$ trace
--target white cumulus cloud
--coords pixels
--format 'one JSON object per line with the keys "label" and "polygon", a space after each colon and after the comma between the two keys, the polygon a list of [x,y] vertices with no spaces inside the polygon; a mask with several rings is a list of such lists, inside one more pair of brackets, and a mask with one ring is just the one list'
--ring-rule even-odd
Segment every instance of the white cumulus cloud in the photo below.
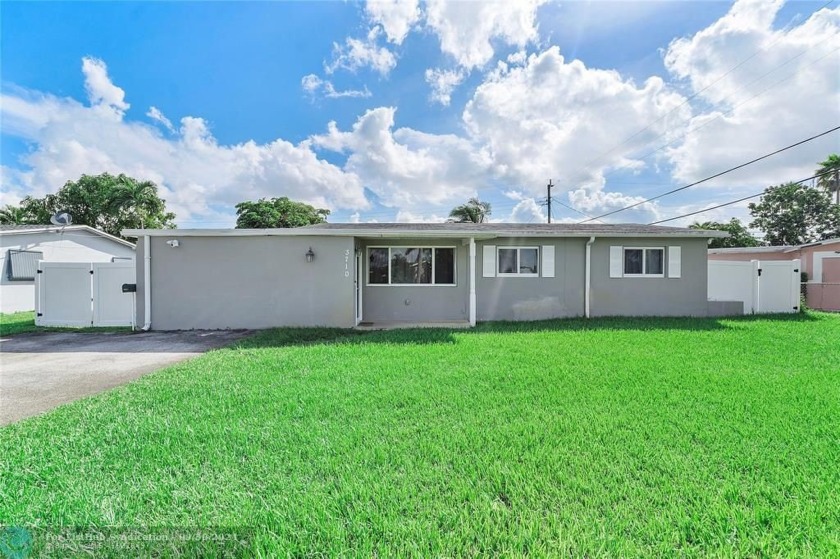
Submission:
{"label": "white cumulus cloud", "polygon": [[146,114],[150,118],[155,121],[163,125],[168,131],[173,132],[176,130],[170,120],[156,107],[152,106]]}
{"label": "white cumulus cloud", "polygon": [[425,80],[431,87],[430,99],[445,106],[449,106],[451,99],[451,95],[455,88],[462,83],[466,76],[464,70],[427,69],[425,73]]}
{"label": "white cumulus cloud", "polygon": [[522,47],[537,40],[539,36],[536,18],[537,9],[545,0],[532,0],[472,2],[457,0],[430,0],[425,7],[425,26],[436,34],[439,40],[441,51],[453,57],[458,64],[466,69],[471,69],[483,66],[495,56],[493,41],[500,41],[508,45]]}
{"label": "white cumulus cloud", "polygon": [[109,78],[106,64],[101,60],[90,57],[84,57],[82,60],[82,71],[85,77],[85,87],[90,101],[92,105],[104,105],[109,106],[118,111],[126,111],[130,106],[125,100],[125,94],[124,90],[114,85]]}
{"label": "white cumulus cloud", "polygon": [[[679,107],[685,99],[666,86],[660,78],[652,77],[640,86],[614,71],[588,68],[580,60],[566,61],[556,46],[539,53],[530,55],[522,66],[509,67],[503,63],[479,85],[462,116],[474,143],[486,146],[492,159],[494,172],[509,184],[518,185],[533,196],[543,194],[547,179],[563,177],[555,190],[556,195],[583,187],[600,191],[605,184],[604,175],[610,169],[618,166],[643,167],[646,163],[633,158],[633,153],[667,130],[673,119],[691,115],[688,106]],[[617,140],[635,135],[634,139],[618,150],[614,150]],[[657,122],[641,134],[635,134],[652,122]]]}
{"label": "white cumulus cloud", "polygon": [[365,87],[361,90],[336,90],[332,82],[328,80],[325,80],[314,74],[310,74],[301,79],[301,85],[305,92],[313,96],[320,95],[329,98],[366,98],[371,96],[371,92]]}
{"label": "white cumulus cloud", "polygon": [[327,134],[313,136],[312,143],[322,148],[348,154],[344,168],[345,172],[358,176],[378,196],[384,205],[405,209],[463,201],[473,195],[486,183],[490,167],[486,154],[466,139],[453,135],[434,135],[407,128],[394,128],[396,108],[380,107],[368,111],[357,120],[350,131],[341,131],[334,122],[329,123]]}
{"label": "white cumulus cloud", "polygon": [[[665,54],[665,65],[675,77],[685,80],[706,106],[685,123],[688,133],[683,141],[667,151],[676,178],[682,181],[693,181],[745,162],[833,127],[840,121],[840,52],[840,8],[822,8],[798,25],[779,30],[772,27],[783,1],[738,0],[724,17],[694,35],[673,41]],[[707,186],[740,184],[767,185],[808,177],[827,154],[837,151],[838,137],[836,133],[723,177]]]}
{"label": "white cumulus cloud", "polygon": [[421,11],[417,0],[369,0],[366,4],[365,9],[370,21],[381,26],[389,41],[398,45],[402,43],[412,28],[421,17]]}
{"label": "white cumulus cloud", "polygon": [[398,64],[395,54],[387,48],[377,44],[377,39],[379,35],[378,26],[370,30],[365,39],[360,39],[348,37],[343,45],[338,43],[333,43],[333,61],[325,66],[325,71],[330,75],[340,68],[353,72],[368,67],[385,77]]}
{"label": "white cumulus cloud", "polygon": [[13,198],[28,193],[39,195],[55,191],[67,181],[77,179],[81,174],[120,173],[157,182],[169,208],[176,212],[181,223],[200,224],[209,220],[226,220],[226,225],[232,225],[233,206],[240,201],[267,196],[284,196],[333,209],[365,209],[369,207],[360,178],[318,157],[307,141],[296,144],[280,139],[265,143],[251,141],[229,145],[219,144],[204,119],[184,116],[172,137],[166,139],[156,127],[124,118],[122,107],[127,107],[122,90],[111,83],[103,72],[105,64],[87,59],[85,75],[92,104],[85,105],[75,100],[21,90],[0,95],[0,112],[6,133],[32,143],[32,150],[21,158],[22,169],[3,168],[4,189],[10,191]]}

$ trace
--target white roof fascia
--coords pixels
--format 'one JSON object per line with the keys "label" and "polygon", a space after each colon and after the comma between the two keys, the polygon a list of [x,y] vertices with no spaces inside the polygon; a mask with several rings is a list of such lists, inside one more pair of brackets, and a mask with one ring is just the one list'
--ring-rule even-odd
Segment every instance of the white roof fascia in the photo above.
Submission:
{"label": "white roof fascia", "polygon": [[500,238],[532,237],[541,238],[551,237],[568,238],[588,238],[594,236],[600,238],[629,237],[636,238],[724,238],[730,236],[726,233],[718,231],[699,231],[695,233],[626,233],[622,232],[608,233],[577,232],[523,231],[495,231],[489,232],[410,230],[377,231],[348,229],[324,229],[294,228],[278,229],[126,229],[121,232],[125,237],[238,237],[261,236],[316,236],[335,237],[348,236],[362,238],[462,238],[473,237],[477,240]]}

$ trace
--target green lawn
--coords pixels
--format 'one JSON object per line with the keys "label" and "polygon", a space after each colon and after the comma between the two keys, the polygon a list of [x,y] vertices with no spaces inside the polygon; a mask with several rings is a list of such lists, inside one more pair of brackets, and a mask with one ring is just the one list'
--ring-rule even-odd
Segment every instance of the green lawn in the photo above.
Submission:
{"label": "green lawn", "polygon": [[[146,377],[132,384],[0,430],[0,522],[34,529],[36,546],[57,526],[95,526],[108,535],[126,530],[204,528],[241,535],[244,549],[228,543],[227,552],[244,556],[484,556],[488,555],[649,556],[840,556],[840,315],[808,313],[792,316],[730,319],[577,320],[512,324],[484,324],[471,331],[417,330],[360,333],[334,330],[275,330]],[[171,543],[194,555],[210,553],[195,543]]]}
{"label": "green lawn", "polygon": [[70,327],[40,327],[35,325],[35,311],[25,311],[14,313],[0,313],[0,336],[8,336],[18,334],[36,332],[126,332],[131,330],[130,327],[86,327],[82,328]]}
{"label": "green lawn", "polygon": [[0,313],[0,336],[6,336],[16,334],[37,331],[34,321],[35,315],[34,311],[25,311],[27,312],[7,313]]}

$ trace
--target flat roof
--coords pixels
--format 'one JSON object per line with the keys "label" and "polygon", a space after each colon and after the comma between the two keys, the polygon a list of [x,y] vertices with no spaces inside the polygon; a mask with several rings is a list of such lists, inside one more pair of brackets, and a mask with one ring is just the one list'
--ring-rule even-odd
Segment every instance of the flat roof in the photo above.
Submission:
{"label": "flat roof", "polygon": [[775,253],[786,252],[797,249],[797,246],[783,245],[785,246],[770,246],[748,247],[719,248],[709,249],[709,254],[728,254],[751,253]]}
{"label": "flat roof", "polygon": [[677,237],[720,238],[729,237],[728,233],[720,231],[635,224],[616,224],[612,225],[582,224],[456,223],[325,223],[298,228],[258,229],[125,229],[122,234],[128,237],[155,236],[181,237],[190,236],[349,236],[367,238],[449,237],[487,239],[498,237]]}
{"label": "flat roof", "polygon": [[754,253],[785,253],[794,252],[806,248],[840,243],[840,238],[832,238],[820,241],[798,245],[765,246],[755,247],[744,247],[722,248],[709,249],[709,254],[731,254]]}

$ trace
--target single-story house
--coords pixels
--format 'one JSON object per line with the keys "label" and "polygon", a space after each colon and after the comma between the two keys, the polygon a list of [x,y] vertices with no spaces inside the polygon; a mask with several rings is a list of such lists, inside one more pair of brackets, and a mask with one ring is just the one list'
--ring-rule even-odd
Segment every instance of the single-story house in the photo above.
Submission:
{"label": "single-story house", "polygon": [[340,224],[316,225],[294,229],[168,230],[125,230],[123,235],[137,238],[137,325],[158,330],[205,328],[261,328],[283,326],[335,326],[427,324],[475,325],[476,321],[541,319],[582,316],[705,316],[723,309],[718,302],[711,311],[707,296],[707,240],[728,235],[717,231],[637,225],[493,224],[440,223],[436,224]]}
{"label": "single-story house", "polygon": [[49,225],[1,225],[0,230],[0,265],[2,272],[0,279],[0,312],[6,313],[35,310],[35,277],[38,260],[62,262],[107,262],[123,259],[133,260],[135,255],[134,244],[86,225],[57,226]]}
{"label": "single-story house", "polygon": [[802,271],[807,275],[806,292],[806,300],[809,308],[840,311],[840,237],[817,242],[799,245],[709,249],[709,259],[732,261],[800,260]]}

